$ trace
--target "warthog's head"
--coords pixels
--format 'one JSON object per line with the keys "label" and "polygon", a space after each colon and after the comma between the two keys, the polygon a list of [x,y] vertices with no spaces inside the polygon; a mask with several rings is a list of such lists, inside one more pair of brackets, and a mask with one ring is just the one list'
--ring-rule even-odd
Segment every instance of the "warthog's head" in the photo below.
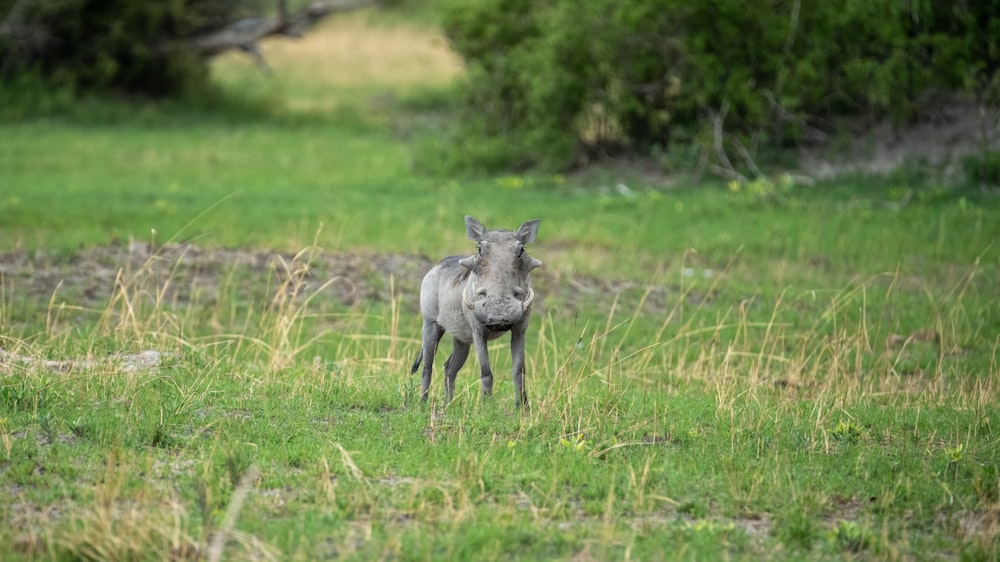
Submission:
{"label": "warthog's head", "polygon": [[539,223],[538,219],[525,222],[516,232],[502,230],[488,231],[486,227],[470,216],[466,216],[465,220],[468,238],[477,242],[478,250],[476,255],[463,259],[459,263],[470,271],[463,293],[463,305],[473,312],[476,321],[492,330],[499,331],[509,330],[522,319],[529,310],[534,296],[529,277],[530,271],[542,265],[540,261],[529,256],[525,250],[525,245],[535,240]]}

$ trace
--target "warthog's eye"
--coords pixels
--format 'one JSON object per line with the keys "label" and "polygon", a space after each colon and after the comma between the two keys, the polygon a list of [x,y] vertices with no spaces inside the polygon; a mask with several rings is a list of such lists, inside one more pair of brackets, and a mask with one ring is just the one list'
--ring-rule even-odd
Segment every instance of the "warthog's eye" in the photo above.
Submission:
{"label": "warthog's eye", "polygon": [[479,256],[482,256],[483,252],[483,244],[481,243],[477,243],[477,251]]}
{"label": "warthog's eye", "polygon": [[522,245],[518,245],[517,253],[517,257],[522,257],[524,253],[524,246]]}

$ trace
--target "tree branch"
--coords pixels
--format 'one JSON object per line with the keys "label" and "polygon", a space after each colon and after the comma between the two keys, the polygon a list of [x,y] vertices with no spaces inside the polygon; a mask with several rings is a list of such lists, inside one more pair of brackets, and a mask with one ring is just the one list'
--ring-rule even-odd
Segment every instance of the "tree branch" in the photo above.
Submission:
{"label": "tree branch", "polygon": [[740,140],[734,136],[730,136],[730,144],[735,147],[737,152],[755,177],[762,177],[764,175],[756,164],[750,153]]}
{"label": "tree branch", "polygon": [[232,49],[240,49],[252,54],[260,52],[255,45],[261,39],[271,36],[290,36],[297,37],[324,18],[329,15],[377,5],[379,0],[329,0],[314,2],[298,12],[288,13],[286,1],[279,1],[279,17],[273,20],[252,18],[238,21],[226,28],[208,33],[186,40],[169,42],[159,46],[155,49],[160,52],[168,52],[181,49],[191,49],[197,54],[203,57],[211,57]]}
{"label": "tree branch", "polygon": [[[248,18],[240,20],[223,28],[192,37],[155,43],[149,46],[156,53],[165,54],[178,51],[190,51],[203,58],[209,58],[233,49],[239,49],[252,56],[265,72],[271,72],[257,44],[261,39],[271,36],[298,37],[329,15],[378,5],[381,0],[315,0],[299,11],[290,12],[287,0],[277,0],[278,14],[276,18]],[[11,9],[0,21],[0,39],[9,39],[11,47],[7,54],[0,58],[0,63],[5,66],[14,62],[27,61],[38,58],[59,41],[47,29],[25,21],[25,14],[32,3],[38,0],[17,0]]]}
{"label": "tree branch", "polygon": [[718,174],[738,182],[742,184],[749,183],[748,179],[734,168],[725,150],[724,143],[724,129],[723,124],[729,109],[729,101],[725,99],[722,103],[718,113],[714,116],[713,123],[713,145],[719,164],[711,164],[712,171]]}

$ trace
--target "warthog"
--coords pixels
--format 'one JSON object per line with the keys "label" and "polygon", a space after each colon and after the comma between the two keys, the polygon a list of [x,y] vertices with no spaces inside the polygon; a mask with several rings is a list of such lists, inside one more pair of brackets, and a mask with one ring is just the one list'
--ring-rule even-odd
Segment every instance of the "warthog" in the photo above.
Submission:
{"label": "warthog", "polygon": [[427,401],[433,364],[438,345],[446,331],[453,335],[454,349],[445,364],[445,389],[447,402],[453,399],[456,375],[467,360],[470,346],[474,344],[479,365],[482,394],[485,398],[492,394],[493,378],[486,343],[510,331],[513,380],[518,407],[528,402],[524,381],[525,359],[525,337],[534,296],[529,273],[543,263],[525,253],[525,245],[536,239],[539,220],[526,221],[516,232],[501,230],[490,231],[473,217],[465,216],[465,222],[468,238],[477,242],[478,254],[468,257],[454,256],[446,258],[427,273],[421,283],[420,302],[423,321],[421,350],[412,367],[411,374],[415,374],[423,359],[421,399]]}

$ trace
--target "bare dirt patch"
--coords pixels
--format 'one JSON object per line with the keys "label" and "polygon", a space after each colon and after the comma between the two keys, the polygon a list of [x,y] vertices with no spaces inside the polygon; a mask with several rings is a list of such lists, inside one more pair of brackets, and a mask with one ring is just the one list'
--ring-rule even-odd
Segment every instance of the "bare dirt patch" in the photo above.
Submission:
{"label": "bare dirt patch", "polygon": [[896,123],[887,118],[872,124],[862,120],[843,124],[843,132],[822,145],[802,150],[798,164],[803,173],[816,178],[829,178],[844,174],[887,174],[905,165],[924,164],[940,168],[946,179],[957,179],[961,172],[958,165],[964,157],[1000,150],[1000,111],[966,100],[940,99],[926,102],[923,109],[916,119],[906,123]]}
{"label": "bare dirt patch", "polygon": [[[207,248],[185,243],[158,247],[134,242],[82,249],[69,255],[54,255],[41,251],[0,253],[0,279],[8,300],[25,299],[36,302],[38,309],[63,303],[95,310],[104,310],[116,294],[124,290],[141,291],[170,306],[210,306],[224,298],[270,300],[294,281],[297,298],[313,295],[316,303],[335,303],[345,307],[396,300],[405,312],[417,314],[420,283],[424,274],[437,262],[425,256],[410,254],[346,253],[317,250],[293,253],[260,249]],[[545,304],[571,310],[581,307],[606,311],[614,307],[630,313],[641,304],[645,312],[656,314],[668,309],[670,301],[682,295],[676,287],[570,274],[551,268],[544,268],[532,274],[542,308]],[[700,299],[703,295],[685,295],[681,298]]]}
{"label": "bare dirt patch", "polygon": [[128,285],[157,291],[161,300],[182,305],[197,299],[202,304],[214,302],[227,287],[250,296],[270,286],[275,290],[289,276],[298,275],[306,286],[304,294],[330,280],[335,280],[324,291],[328,297],[349,306],[360,300],[385,301],[396,295],[416,295],[420,280],[432,262],[424,256],[383,254],[373,255],[321,252],[296,254],[254,249],[207,248],[186,244],[156,247],[143,243],[86,248],[68,256],[54,256],[41,252],[18,251],[0,254],[0,271],[9,294],[49,300],[74,302],[82,306],[100,307],[107,303],[114,292]]}

